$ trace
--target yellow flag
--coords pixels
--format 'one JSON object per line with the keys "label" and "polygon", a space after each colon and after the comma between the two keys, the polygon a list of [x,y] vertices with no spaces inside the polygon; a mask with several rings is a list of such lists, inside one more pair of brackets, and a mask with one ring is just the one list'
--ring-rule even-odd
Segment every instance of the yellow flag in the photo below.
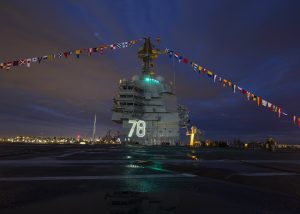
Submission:
{"label": "yellow flag", "polygon": [[54,57],[53,56],[51,53],[50,55],[48,55],[47,59],[48,57],[48,61],[52,61]]}

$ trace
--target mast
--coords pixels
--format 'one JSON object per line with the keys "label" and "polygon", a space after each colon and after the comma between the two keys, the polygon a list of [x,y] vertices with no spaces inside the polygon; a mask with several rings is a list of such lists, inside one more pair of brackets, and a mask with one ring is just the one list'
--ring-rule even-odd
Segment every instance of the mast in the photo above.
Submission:
{"label": "mast", "polygon": [[[150,37],[146,38],[145,39],[144,37],[145,41],[143,45],[139,50],[138,52],[138,56],[143,62],[143,74],[148,76],[153,77],[155,73],[154,73],[152,61],[157,58],[159,54],[165,54],[165,52],[155,48],[151,41]],[[159,43],[160,39],[159,42],[157,39],[157,43]]]}
{"label": "mast", "polygon": [[94,120],[93,131],[92,138],[92,142],[95,142],[96,126],[96,115],[95,113]]}

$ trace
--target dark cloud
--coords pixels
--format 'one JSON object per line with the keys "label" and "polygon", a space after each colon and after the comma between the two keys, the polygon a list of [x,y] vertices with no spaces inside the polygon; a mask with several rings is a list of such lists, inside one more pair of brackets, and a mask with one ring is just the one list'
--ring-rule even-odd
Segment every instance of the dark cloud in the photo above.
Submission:
{"label": "dark cloud", "polygon": [[[23,0],[1,1],[0,15],[1,37],[0,61],[4,61],[48,54],[62,51],[148,36],[154,37],[161,36],[161,48],[173,48],[190,59],[206,66],[221,76],[283,107],[286,111],[300,115],[299,91],[300,65],[300,27],[299,1],[220,1],[140,1],[136,0],[120,1],[95,1],[60,0],[44,2],[35,0],[24,1]],[[122,78],[129,78],[141,70],[141,64],[136,55],[137,48],[129,48],[102,55],[84,56],[80,59],[63,59],[32,66],[29,70],[24,67],[0,73],[0,135],[30,134],[35,135],[74,135],[80,132],[90,133],[94,112],[98,115],[98,132],[103,133],[110,129],[115,129],[119,127],[110,121],[112,98],[117,91],[117,81]],[[204,130],[208,138],[225,139],[241,138],[246,139],[257,139],[274,136],[281,141],[299,143],[300,129],[292,125],[290,119],[278,119],[276,115],[247,101],[245,97],[233,93],[205,76],[194,73],[189,66],[174,64],[166,56],[156,61],[155,69],[157,74],[165,77],[166,81],[174,81],[174,71],[176,75],[176,90],[179,101],[189,107],[193,123]]]}

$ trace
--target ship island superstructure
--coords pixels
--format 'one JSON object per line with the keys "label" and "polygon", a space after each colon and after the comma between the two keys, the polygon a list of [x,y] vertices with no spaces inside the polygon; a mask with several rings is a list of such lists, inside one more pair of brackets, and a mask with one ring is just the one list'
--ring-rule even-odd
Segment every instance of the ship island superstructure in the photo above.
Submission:
{"label": "ship island superstructure", "polygon": [[143,61],[143,70],[141,74],[135,75],[129,80],[124,79],[120,81],[117,95],[114,97],[112,121],[122,124],[124,137],[122,140],[129,143],[137,143],[143,145],[176,145],[179,141],[179,136],[180,120],[176,95],[172,90],[171,84],[166,83],[163,77],[154,74],[152,61],[160,54],[163,52],[153,48],[150,38],[146,38],[144,44],[139,51],[138,55]]}

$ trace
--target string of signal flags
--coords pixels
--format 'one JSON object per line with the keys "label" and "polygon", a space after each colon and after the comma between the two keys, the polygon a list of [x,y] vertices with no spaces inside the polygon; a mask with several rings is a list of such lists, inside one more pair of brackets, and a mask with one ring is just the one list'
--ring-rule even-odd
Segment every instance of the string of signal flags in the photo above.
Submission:
{"label": "string of signal flags", "polygon": [[119,43],[113,43],[109,45],[105,44],[98,47],[88,48],[84,48],[68,51],[64,51],[59,53],[53,54],[48,54],[43,56],[27,58],[25,59],[20,59],[7,62],[4,62],[0,63],[0,69],[6,70],[10,70],[12,68],[19,66],[25,66],[30,67],[32,63],[37,63],[39,64],[46,61],[52,61],[57,59],[66,58],[66,59],[73,55],[77,58],[79,58],[81,54],[88,54],[89,56],[93,56],[91,55],[97,53],[103,54],[106,50],[113,50],[130,47],[138,43],[138,42],[144,40],[142,39],[134,39],[136,40],[132,40]]}
{"label": "string of signal flags", "polygon": [[[297,123],[300,128],[300,117],[294,115],[290,115],[283,111],[282,108],[260,97],[228,80],[221,77],[210,70],[194,62],[172,50],[165,48],[165,54],[169,55],[170,58],[175,58],[178,63],[190,64],[193,69],[200,74],[207,74],[208,77],[213,79],[214,82],[218,82],[222,83],[224,88],[228,87],[232,88],[234,94],[237,92],[246,96],[248,100],[252,100],[254,102],[259,106],[265,107],[270,111],[272,111],[278,114],[278,117],[291,117],[294,124]],[[141,38],[142,39],[136,39],[119,43],[105,44],[97,47],[76,49],[77,50],[65,51],[54,54],[50,54],[37,57],[33,57],[24,59],[20,59],[6,62],[0,62],[0,69],[9,71],[12,68],[19,66],[25,66],[25,65],[29,68],[32,64],[37,63],[41,63],[47,61],[52,61],[58,59],[64,58],[66,59],[72,56],[72,55],[79,59],[81,54],[88,54],[90,57],[93,54],[98,53],[103,54],[107,50],[113,50],[130,47],[135,45],[139,42],[145,40]],[[161,39],[157,39],[158,44]]]}
{"label": "string of signal flags", "polygon": [[266,108],[270,111],[277,113],[279,118],[282,117],[291,117],[294,125],[298,124],[299,128],[300,126],[300,118],[295,115],[290,115],[285,112],[282,108],[277,105],[274,104],[261,97],[256,95],[249,91],[237,85],[231,81],[227,79],[223,78],[210,70],[194,62],[174,51],[167,48],[166,47],[165,51],[168,56],[172,59],[172,58],[176,60],[176,62],[185,64],[191,66],[195,72],[206,75],[213,80],[214,83],[218,82],[222,84],[224,88],[228,87],[232,89],[233,93],[239,93],[245,96],[250,101],[256,102],[257,106],[262,106]]}

